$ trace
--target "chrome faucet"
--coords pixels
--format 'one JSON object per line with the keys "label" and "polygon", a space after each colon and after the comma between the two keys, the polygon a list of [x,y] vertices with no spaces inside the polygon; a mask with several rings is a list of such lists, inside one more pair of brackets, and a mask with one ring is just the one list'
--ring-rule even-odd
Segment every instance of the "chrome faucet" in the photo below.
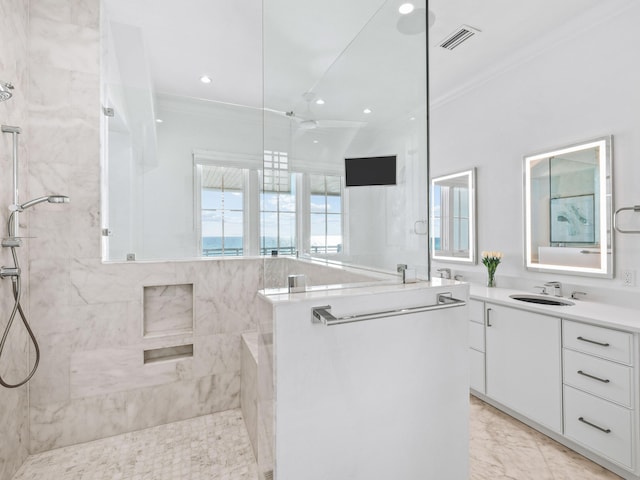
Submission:
{"label": "chrome faucet", "polygon": [[451,269],[447,268],[441,268],[436,271],[440,273],[440,278],[449,279],[451,279]]}
{"label": "chrome faucet", "polygon": [[557,297],[562,297],[562,286],[560,282],[556,281],[552,281],[544,284],[546,286],[550,287],[554,287],[554,295]]}
{"label": "chrome faucet", "polygon": [[401,274],[403,284],[411,283],[415,283],[418,281],[416,271],[415,269],[409,269],[407,264],[397,264],[397,272]]}

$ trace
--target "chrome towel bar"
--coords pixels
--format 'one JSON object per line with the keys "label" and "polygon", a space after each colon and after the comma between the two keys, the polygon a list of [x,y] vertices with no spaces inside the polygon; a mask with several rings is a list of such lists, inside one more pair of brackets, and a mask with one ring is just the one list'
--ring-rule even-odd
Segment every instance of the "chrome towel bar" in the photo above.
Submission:
{"label": "chrome towel bar", "polygon": [[418,313],[449,308],[463,306],[467,303],[466,302],[452,297],[450,293],[442,293],[437,295],[437,303],[432,305],[413,307],[365,314],[336,317],[330,312],[331,308],[329,305],[312,308],[312,323],[330,326],[361,321]]}
{"label": "chrome towel bar", "polygon": [[614,229],[620,233],[627,234],[640,234],[640,230],[626,230],[619,228],[617,220],[619,213],[626,211],[632,211],[640,213],[640,205],[636,205],[632,207],[626,207],[620,208],[616,210],[613,217],[613,221]]}

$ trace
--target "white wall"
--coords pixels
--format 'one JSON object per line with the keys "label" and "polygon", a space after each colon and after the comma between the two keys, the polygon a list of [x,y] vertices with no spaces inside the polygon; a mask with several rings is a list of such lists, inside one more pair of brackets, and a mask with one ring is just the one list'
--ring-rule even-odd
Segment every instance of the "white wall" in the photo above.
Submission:
{"label": "white wall", "polygon": [[[639,204],[638,181],[640,177],[640,131],[637,114],[640,109],[640,65],[635,61],[640,43],[634,31],[640,18],[640,6],[629,1],[619,0],[616,4],[626,8],[613,16],[590,16],[576,21],[576,28],[566,24],[564,37],[528,60],[522,59],[510,69],[468,89],[456,97],[434,104],[431,113],[431,166],[434,177],[477,166],[478,250],[500,250],[506,256],[498,270],[498,277],[520,277],[533,285],[536,279],[555,280],[592,287],[588,291],[597,295],[597,287],[618,289],[624,292],[638,292],[638,288],[622,287],[620,273],[623,268],[640,272],[639,236],[615,234],[615,253],[616,279],[607,280],[526,272],[523,260],[523,216],[522,193],[523,155],[609,134],[613,135],[614,206],[618,207]],[[470,278],[483,279],[487,276],[483,266],[467,267],[436,263],[433,267],[448,266]]]}

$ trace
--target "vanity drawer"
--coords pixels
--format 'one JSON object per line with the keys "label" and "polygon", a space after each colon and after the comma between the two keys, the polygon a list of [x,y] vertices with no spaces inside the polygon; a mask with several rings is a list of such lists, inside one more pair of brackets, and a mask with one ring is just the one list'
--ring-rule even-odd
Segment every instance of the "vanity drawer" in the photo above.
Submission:
{"label": "vanity drawer", "polygon": [[469,313],[469,319],[473,322],[477,323],[484,324],[484,302],[476,300],[470,299],[468,303],[469,307],[468,311]]}
{"label": "vanity drawer", "polygon": [[630,410],[572,388],[565,385],[564,390],[565,413],[564,417],[565,429],[565,436],[630,469],[633,468],[632,461],[632,414]]}
{"label": "vanity drawer", "polygon": [[633,368],[574,351],[565,349],[563,367],[564,383],[628,407],[632,407],[632,394],[631,389]]}
{"label": "vanity drawer", "polygon": [[485,352],[485,348],[484,325],[480,324],[470,321],[469,324],[469,344],[470,348],[477,350],[481,352]]}
{"label": "vanity drawer", "polygon": [[630,365],[632,364],[632,334],[606,328],[565,320],[563,323],[563,347],[575,350]]}

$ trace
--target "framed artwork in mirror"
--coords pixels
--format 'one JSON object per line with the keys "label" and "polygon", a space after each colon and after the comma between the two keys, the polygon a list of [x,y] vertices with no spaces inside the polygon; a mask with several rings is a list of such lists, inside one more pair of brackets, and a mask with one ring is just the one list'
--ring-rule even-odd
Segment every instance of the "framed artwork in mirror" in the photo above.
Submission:
{"label": "framed artwork in mirror", "polygon": [[573,243],[586,244],[595,244],[594,203],[594,194],[585,194],[565,197],[551,198],[550,203],[551,210],[550,215],[551,244]]}

